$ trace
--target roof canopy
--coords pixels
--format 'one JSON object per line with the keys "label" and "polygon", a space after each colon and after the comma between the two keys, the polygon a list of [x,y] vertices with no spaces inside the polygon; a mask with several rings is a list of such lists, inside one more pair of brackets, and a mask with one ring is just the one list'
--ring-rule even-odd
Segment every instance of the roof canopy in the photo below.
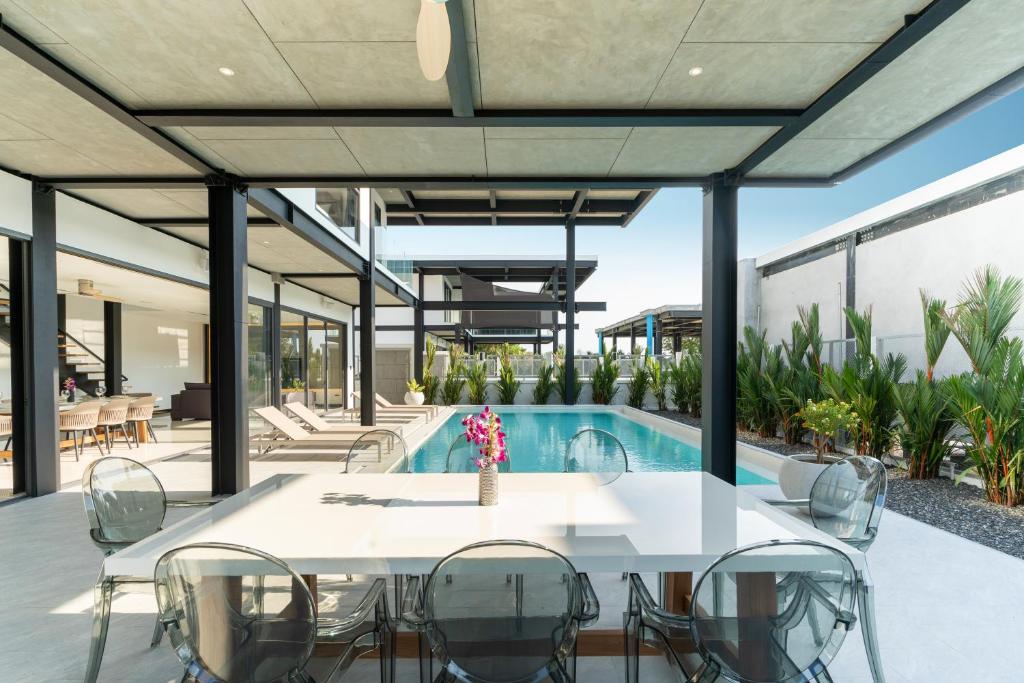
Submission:
{"label": "roof canopy", "polygon": [[645,310],[633,316],[596,330],[600,334],[606,339],[618,336],[643,336],[646,332],[646,322],[649,316],[653,324],[660,325],[661,334],[666,337],[678,335],[685,337],[699,337],[702,329],[702,308],[698,305],[667,305],[658,308]]}
{"label": "roof canopy", "polygon": [[[460,257],[456,258],[427,258],[413,260],[413,270],[428,275],[442,275],[455,278],[467,275],[484,282],[529,283],[541,282],[540,293],[549,293],[556,287],[560,297],[564,296],[566,279],[566,261],[562,259],[538,258],[477,258]],[[596,270],[598,263],[596,258],[580,258],[575,261],[575,280],[577,289],[583,285]]]}

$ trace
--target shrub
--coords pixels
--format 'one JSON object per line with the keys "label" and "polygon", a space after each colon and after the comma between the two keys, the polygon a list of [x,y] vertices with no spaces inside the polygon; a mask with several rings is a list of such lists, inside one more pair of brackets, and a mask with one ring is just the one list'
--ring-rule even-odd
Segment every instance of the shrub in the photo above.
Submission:
{"label": "shrub", "polygon": [[626,404],[633,408],[642,409],[646,400],[646,396],[650,383],[650,377],[645,363],[641,362],[634,362],[632,366],[632,374],[627,386],[627,395]]}
{"label": "shrub", "polygon": [[436,405],[437,401],[440,384],[440,380],[433,372],[436,353],[436,346],[432,340],[428,338],[426,343],[423,385],[423,391],[425,399],[425,403],[429,405]]}
{"label": "shrub", "polygon": [[664,371],[659,361],[651,357],[647,357],[647,371],[649,378],[650,389],[659,411],[667,410],[668,373]]}
{"label": "shrub", "polygon": [[744,341],[738,344],[737,373],[737,418],[740,423],[763,437],[772,437],[776,435],[778,421],[774,388],[780,385],[783,367],[781,346],[766,343],[766,332],[757,333],[751,326],[745,326],[744,331]]}
{"label": "shrub", "polygon": [[830,446],[834,448],[837,436],[840,431],[852,431],[857,428],[858,417],[849,404],[829,398],[818,402],[808,401],[799,414],[804,426],[814,432],[813,444],[815,449],[817,464],[824,464],[824,455],[826,448]]}
{"label": "shrub", "polygon": [[522,382],[516,378],[514,369],[511,361],[512,353],[510,344],[506,343],[500,347],[498,356],[499,360],[499,377],[497,385],[499,403],[504,404],[513,404],[521,386]]}
{"label": "shrub", "polygon": [[487,374],[485,362],[476,362],[469,368],[465,370],[466,382],[468,386],[469,403],[476,405],[483,405],[487,403]]}
{"label": "shrub", "polygon": [[536,384],[533,391],[533,403],[537,405],[547,405],[555,388],[552,375],[555,370],[551,364],[543,363],[538,372]]}
{"label": "shrub", "polygon": [[620,372],[618,363],[611,352],[606,352],[597,362],[591,375],[592,395],[594,404],[610,404],[619,390],[617,382]]}
{"label": "shrub", "polygon": [[454,405],[461,402],[462,392],[467,380],[464,379],[465,367],[462,357],[462,351],[457,345],[450,348],[450,361],[441,390],[443,401],[448,405]]}
{"label": "shrub", "polygon": [[814,304],[808,309],[798,308],[800,320],[792,323],[790,340],[781,342],[786,363],[777,376],[768,378],[777,419],[781,426],[785,442],[789,444],[800,443],[805,432],[797,415],[808,400],[816,401],[822,398],[820,371],[820,360],[822,341],[819,325],[818,305]]}
{"label": "shrub", "polygon": [[914,383],[901,385],[897,394],[900,415],[902,423],[898,432],[900,443],[908,458],[908,471],[911,478],[923,479],[935,477],[943,460],[952,450],[947,438],[956,421],[947,383],[929,379],[927,373],[919,370]]}
{"label": "shrub", "polygon": [[[565,362],[563,358],[556,357],[555,374],[555,381],[554,388],[562,404],[566,403],[566,387]],[[582,390],[583,381],[577,371],[574,375],[575,398],[578,400]]]}

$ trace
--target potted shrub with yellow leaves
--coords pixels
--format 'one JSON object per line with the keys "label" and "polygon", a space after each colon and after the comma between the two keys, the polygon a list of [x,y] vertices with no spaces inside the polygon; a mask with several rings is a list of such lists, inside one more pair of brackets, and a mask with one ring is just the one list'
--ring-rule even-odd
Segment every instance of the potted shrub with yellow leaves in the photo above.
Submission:
{"label": "potted shrub with yellow leaves", "polygon": [[779,472],[779,485],[784,495],[789,499],[808,499],[814,482],[825,468],[842,459],[842,455],[827,455],[826,450],[835,451],[836,440],[840,432],[853,432],[859,424],[859,419],[848,403],[838,402],[831,398],[820,401],[808,401],[798,415],[805,427],[813,432],[813,444],[815,452],[811,454],[797,454],[788,456]]}

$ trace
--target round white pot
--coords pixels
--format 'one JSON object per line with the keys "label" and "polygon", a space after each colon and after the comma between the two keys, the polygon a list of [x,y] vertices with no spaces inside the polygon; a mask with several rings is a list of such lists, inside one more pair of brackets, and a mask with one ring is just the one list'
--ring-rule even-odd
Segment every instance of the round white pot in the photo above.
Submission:
{"label": "round white pot", "polygon": [[817,464],[815,453],[788,455],[778,474],[778,483],[783,493],[787,499],[809,499],[811,489],[818,476],[830,465],[842,459],[840,457],[828,455],[824,456],[824,464]]}
{"label": "round white pot", "polygon": [[404,401],[406,405],[414,405],[418,406],[424,404],[425,397],[423,392],[406,392],[404,396]]}

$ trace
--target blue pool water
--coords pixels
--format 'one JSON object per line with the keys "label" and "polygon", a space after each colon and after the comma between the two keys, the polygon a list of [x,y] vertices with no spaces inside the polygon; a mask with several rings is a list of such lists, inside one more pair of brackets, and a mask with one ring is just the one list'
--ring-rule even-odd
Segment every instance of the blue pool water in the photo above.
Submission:
{"label": "blue pool water", "polygon": [[[626,448],[631,471],[700,471],[700,449],[614,412],[546,411],[499,410],[508,438],[512,472],[559,472],[563,470],[565,450],[569,439],[581,429],[592,428],[605,430],[617,436]],[[412,472],[444,472],[449,447],[454,439],[464,431],[460,421],[468,412],[461,412],[451,416],[412,456]],[[752,472],[738,467],[737,484],[770,484],[774,482]]]}

